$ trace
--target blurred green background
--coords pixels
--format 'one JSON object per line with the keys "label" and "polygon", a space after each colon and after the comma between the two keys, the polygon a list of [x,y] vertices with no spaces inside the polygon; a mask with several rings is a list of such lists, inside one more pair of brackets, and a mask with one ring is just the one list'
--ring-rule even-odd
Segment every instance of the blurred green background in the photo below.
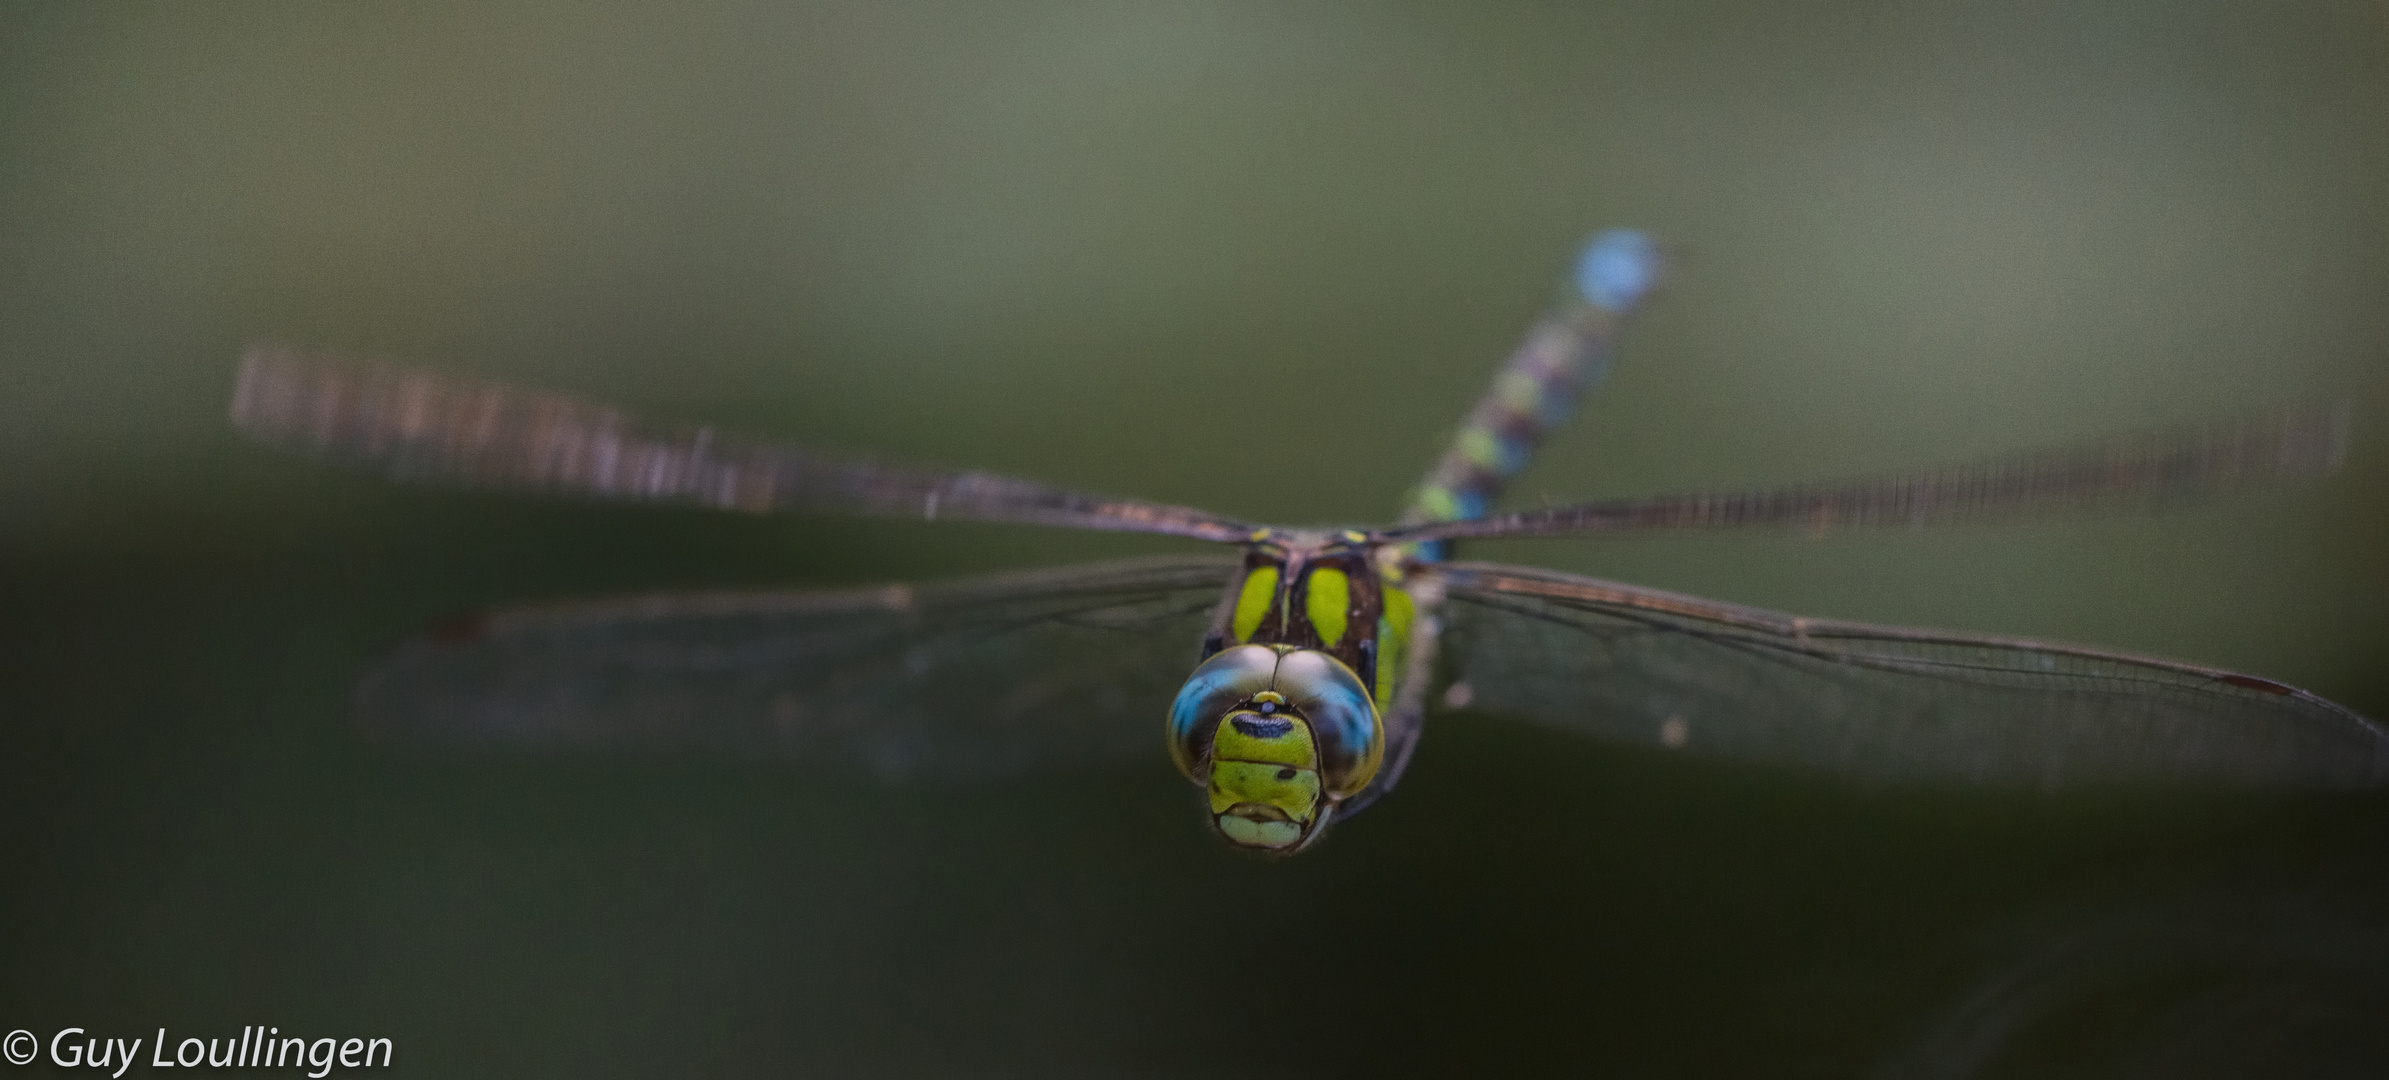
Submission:
{"label": "blurred green background", "polygon": [[2256,672],[2389,716],[2389,10],[2378,4],[707,4],[15,4],[0,11],[0,1028],[236,1037],[242,1025],[394,1039],[403,1071],[439,1076],[866,1075],[2377,1075],[2389,1060],[2389,809],[2380,797],[1883,788],[1588,744],[1477,716],[1437,726],[1400,793],[1297,861],[1261,864],[1221,850],[1159,755],[1144,769],[980,790],[908,790],[766,764],[407,757],[354,739],[343,717],[352,679],[415,627],[458,608],[625,590],[892,580],[1178,549],[1172,542],[983,526],[766,520],[404,489],[243,446],[222,420],[237,350],[264,339],[437,364],[834,447],[989,468],[1276,521],[1372,520],[1389,513],[1592,228],[1632,224],[1664,235],[1681,262],[1596,397],[1520,484],[1513,501],[1812,479],[2310,399],[2358,403],[2350,466],[2322,483],[2150,518],[2098,515],[1967,530],[1514,545],[1477,552],[1811,614],[2092,641]]}

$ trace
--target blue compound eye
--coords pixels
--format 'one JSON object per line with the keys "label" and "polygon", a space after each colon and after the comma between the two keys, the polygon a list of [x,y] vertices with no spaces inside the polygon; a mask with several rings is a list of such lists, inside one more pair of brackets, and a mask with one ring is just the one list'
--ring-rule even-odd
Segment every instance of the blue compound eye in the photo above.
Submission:
{"label": "blue compound eye", "polygon": [[1328,654],[1307,650],[1286,653],[1276,670],[1272,686],[1305,719],[1316,740],[1318,764],[1328,795],[1339,800],[1359,793],[1375,775],[1383,754],[1383,731],[1369,691],[1349,668]]}
{"label": "blue compound eye", "polygon": [[1174,764],[1190,779],[1201,780],[1196,766],[1208,752],[1214,730],[1235,706],[1269,690],[1279,663],[1279,652],[1269,646],[1245,645],[1226,649],[1203,662],[1189,677],[1172,704],[1168,719],[1168,740]]}
{"label": "blue compound eye", "polygon": [[1575,275],[1575,286],[1588,302],[1612,312],[1623,312],[1638,304],[1657,283],[1663,263],[1656,241],[1646,233],[1623,229],[1603,231],[1591,238],[1579,257]]}

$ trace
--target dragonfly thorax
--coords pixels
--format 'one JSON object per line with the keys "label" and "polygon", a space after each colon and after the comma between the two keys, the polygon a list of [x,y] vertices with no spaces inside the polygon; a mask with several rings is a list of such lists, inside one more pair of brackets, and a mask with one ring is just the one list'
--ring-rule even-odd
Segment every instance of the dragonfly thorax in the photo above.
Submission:
{"label": "dragonfly thorax", "polygon": [[1238,846],[1281,853],[1298,850],[1319,834],[1337,803],[1361,791],[1375,775],[1383,755],[1383,730],[1374,703],[1359,677],[1335,657],[1319,651],[1280,645],[1243,645],[1221,651],[1197,667],[1181,690],[1169,714],[1169,743],[1174,762],[1188,779],[1206,789],[1211,823],[1223,838]]}

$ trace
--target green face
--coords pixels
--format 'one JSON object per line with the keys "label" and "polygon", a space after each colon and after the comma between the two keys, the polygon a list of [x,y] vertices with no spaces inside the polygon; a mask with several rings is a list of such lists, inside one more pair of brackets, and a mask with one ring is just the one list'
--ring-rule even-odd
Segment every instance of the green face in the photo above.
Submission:
{"label": "green face", "polygon": [[1297,846],[1318,821],[1323,800],[1316,748],[1309,725],[1284,712],[1284,699],[1273,692],[1255,697],[1252,709],[1237,711],[1222,720],[1212,740],[1208,789],[1210,809],[1221,835],[1238,846],[1280,852]]}

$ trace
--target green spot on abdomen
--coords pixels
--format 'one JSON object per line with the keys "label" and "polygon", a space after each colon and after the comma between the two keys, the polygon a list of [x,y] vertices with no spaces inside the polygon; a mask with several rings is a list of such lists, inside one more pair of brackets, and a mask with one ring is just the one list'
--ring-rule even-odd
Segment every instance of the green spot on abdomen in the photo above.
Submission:
{"label": "green spot on abdomen", "polygon": [[1448,488],[1432,483],[1422,486],[1414,492],[1411,503],[1428,521],[1451,521],[1460,518],[1460,507],[1454,495]]}
{"label": "green spot on abdomen", "polygon": [[1471,427],[1460,432],[1456,441],[1456,446],[1463,458],[1486,472],[1499,474],[1508,472],[1506,457],[1498,437],[1493,433],[1484,429]]}
{"label": "green spot on abdomen", "polygon": [[1513,413],[1528,417],[1536,417],[1542,412],[1545,402],[1545,391],[1543,385],[1531,376],[1518,371],[1504,371],[1497,377],[1493,393],[1503,406]]}

